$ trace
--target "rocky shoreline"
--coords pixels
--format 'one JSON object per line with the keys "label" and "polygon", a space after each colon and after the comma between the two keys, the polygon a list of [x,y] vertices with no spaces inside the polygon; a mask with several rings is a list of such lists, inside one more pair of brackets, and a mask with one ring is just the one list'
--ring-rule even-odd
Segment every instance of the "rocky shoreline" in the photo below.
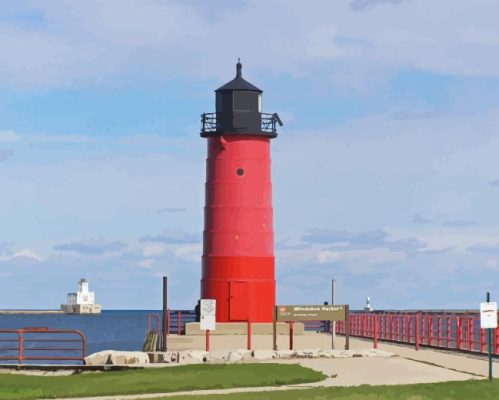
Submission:
{"label": "rocky shoreline", "polygon": [[179,365],[207,363],[232,363],[265,361],[281,359],[326,358],[330,359],[339,358],[368,357],[393,357],[394,353],[378,350],[371,349],[367,350],[321,350],[317,349],[295,350],[255,350],[237,349],[235,350],[217,350],[209,352],[198,350],[170,351],[164,352],[146,352],[134,351],[130,352],[107,350],[92,354],[85,358],[85,365],[89,366],[110,365],[121,365],[144,366],[151,364],[175,364]]}

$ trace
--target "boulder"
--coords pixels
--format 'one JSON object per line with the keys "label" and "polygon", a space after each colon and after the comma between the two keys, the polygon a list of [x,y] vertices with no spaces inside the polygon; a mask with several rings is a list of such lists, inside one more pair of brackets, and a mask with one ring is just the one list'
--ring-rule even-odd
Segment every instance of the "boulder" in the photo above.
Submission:
{"label": "boulder", "polygon": [[252,354],[254,359],[257,360],[264,360],[277,359],[278,357],[278,352],[273,350],[254,350]]}
{"label": "boulder", "polygon": [[296,357],[301,358],[317,358],[319,355],[319,349],[307,349],[298,351],[297,350]]}
{"label": "boulder", "polygon": [[331,350],[330,353],[332,358],[351,358],[353,354],[350,350]]}
{"label": "boulder", "polygon": [[104,365],[108,364],[109,356],[110,358],[110,352],[112,351],[106,350],[105,351],[101,351],[96,353],[91,354],[84,358],[84,361],[85,365],[94,366]]}
{"label": "boulder", "polygon": [[394,353],[388,352],[381,350],[375,349],[371,349],[369,350],[365,350],[363,351],[363,355],[366,357],[390,357],[394,356]]}
{"label": "boulder", "polygon": [[107,364],[116,365],[140,365],[149,364],[149,358],[148,354],[144,352],[134,351],[111,351],[108,359]]}
{"label": "boulder", "polygon": [[192,350],[188,351],[182,351],[178,353],[178,363],[193,364],[202,363],[206,361],[208,353],[206,351],[196,350]]}
{"label": "boulder", "polygon": [[215,351],[210,351],[207,356],[207,361],[214,362],[224,362],[228,361],[230,352],[229,350],[213,350]]}
{"label": "boulder", "polygon": [[176,352],[149,352],[148,354],[150,363],[176,363],[178,359],[178,353]]}
{"label": "boulder", "polygon": [[297,353],[295,350],[278,350],[277,352],[278,358],[284,359],[296,357]]}
{"label": "boulder", "polygon": [[334,350],[322,350],[318,352],[318,357],[321,358],[334,358]]}
{"label": "boulder", "polygon": [[239,349],[232,351],[229,353],[227,361],[230,362],[236,362],[243,361],[249,359],[251,355],[251,351],[244,349]]}

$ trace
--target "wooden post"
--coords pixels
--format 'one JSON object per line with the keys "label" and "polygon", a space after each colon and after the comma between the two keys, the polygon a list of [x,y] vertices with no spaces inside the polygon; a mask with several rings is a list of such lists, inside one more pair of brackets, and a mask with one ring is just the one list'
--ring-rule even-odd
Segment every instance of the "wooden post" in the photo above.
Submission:
{"label": "wooden post", "polygon": [[289,350],[293,350],[293,321],[290,321],[289,324]]}
{"label": "wooden post", "polygon": [[349,305],[346,305],[345,308],[345,350],[349,350],[349,341],[350,329],[350,325],[349,316],[350,318],[349,311]]}
{"label": "wooden post", "polygon": [[205,337],[206,335],[206,344],[205,349],[206,347],[206,352],[209,352],[210,350],[210,331],[208,330],[204,331],[206,332]]}

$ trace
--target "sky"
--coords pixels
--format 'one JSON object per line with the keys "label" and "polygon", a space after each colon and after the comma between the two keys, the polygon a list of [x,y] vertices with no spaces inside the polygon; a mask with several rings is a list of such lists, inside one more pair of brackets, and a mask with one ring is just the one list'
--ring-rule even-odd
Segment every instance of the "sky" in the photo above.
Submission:
{"label": "sky", "polygon": [[319,304],[330,299],[330,280],[336,279],[337,301],[360,309],[369,295],[374,309],[475,309],[488,291],[497,299],[499,294],[499,3],[494,0],[457,1],[452,0],[248,1],[74,0],[20,1],[0,0],[0,308],[57,308],[84,276],[104,309],[160,309],[162,276],[168,275],[170,308],[192,308],[199,297],[202,242],[206,144],[199,134],[201,113],[214,111],[214,90],[234,77],[237,58],[241,57],[244,78],[263,89],[263,111],[279,113],[284,125],[271,143],[277,294],[278,304]]}

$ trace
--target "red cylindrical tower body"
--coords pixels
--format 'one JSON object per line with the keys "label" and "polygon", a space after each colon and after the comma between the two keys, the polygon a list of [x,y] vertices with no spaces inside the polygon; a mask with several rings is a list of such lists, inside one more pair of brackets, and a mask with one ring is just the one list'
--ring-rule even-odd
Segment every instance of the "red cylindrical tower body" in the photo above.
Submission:
{"label": "red cylindrical tower body", "polygon": [[217,299],[216,322],[271,322],[275,296],[275,283],[273,241],[273,219],[270,162],[270,139],[276,136],[275,123],[280,121],[275,113],[271,117],[261,113],[261,91],[243,79],[239,62],[236,79],[217,90],[217,114],[203,114],[203,126],[201,135],[207,139],[205,218],[204,224],[201,293],[201,298]]}

